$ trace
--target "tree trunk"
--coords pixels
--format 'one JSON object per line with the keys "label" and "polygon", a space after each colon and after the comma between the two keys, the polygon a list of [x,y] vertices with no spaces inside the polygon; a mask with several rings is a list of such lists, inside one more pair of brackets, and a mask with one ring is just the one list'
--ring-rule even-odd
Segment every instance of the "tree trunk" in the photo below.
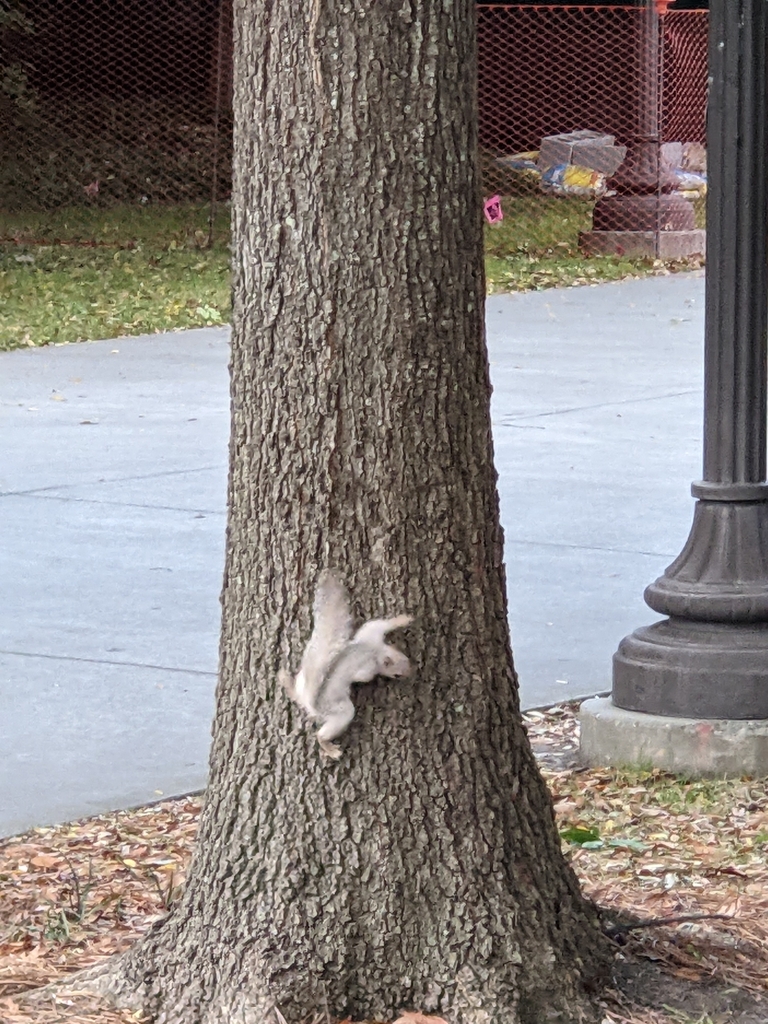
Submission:
{"label": "tree trunk", "polygon": [[[561,854],[550,802],[521,726],[509,641],[500,526],[491,446],[476,142],[475,0],[235,0],[235,258],[231,466],[220,672],[209,789],[186,893],[174,911],[123,959],[110,981],[112,991],[172,1024],[260,1024],[283,1017],[295,1024],[321,1014],[390,1021],[403,1007],[435,1012],[467,1024],[581,1019],[607,962],[596,919]],[[405,682],[380,681],[356,691],[357,712],[338,763],[322,760],[310,725],[275,683],[282,663],[295,670],[310,627],[310,605],[318,572],[329,565],[345,578],[360,618],[411,612],[417,617],[402,641],[417,671]]]}

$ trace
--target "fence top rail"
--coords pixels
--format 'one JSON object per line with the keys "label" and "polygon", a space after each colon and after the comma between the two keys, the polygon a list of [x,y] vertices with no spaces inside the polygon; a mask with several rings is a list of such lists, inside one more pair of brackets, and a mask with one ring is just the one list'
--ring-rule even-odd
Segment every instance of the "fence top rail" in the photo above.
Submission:
{"label": "fence top rail", "polygon": [[[626,13],[645,14],[645,8],[627,4],[598,5],[590,4],[573,4],[561,5],[547,4],[481,3],[477,5],[479,10],[492,10],[546,12],[568,12],[572,11],[609,12],[620,11]],[[709,12],[707,9],[668,9],[662,16],[667,17],[671,15],[680,16],[708,16]]]}

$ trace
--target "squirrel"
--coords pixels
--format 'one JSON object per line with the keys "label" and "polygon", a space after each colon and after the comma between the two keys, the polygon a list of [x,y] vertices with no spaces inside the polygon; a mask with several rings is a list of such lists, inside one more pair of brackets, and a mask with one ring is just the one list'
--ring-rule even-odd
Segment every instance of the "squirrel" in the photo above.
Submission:
{"label": "squirrel", "polygon": [[341,748],[332,742],[346,730],[354,717],[355,709],[350,694],[352,683],[369,682],[379,675],[389,678],[407,677],[411,671],[410,661],[402,652],[385,642],[386,635],[393,630],[407,626],[413,619],[407,615],[367,621],[354,633],[347,592],[337,577],[328,570],[319,579],[313,606],[313,630],[303,654],[299,671],[295,678],[285,669],[280,669],[279,680],[290,698],[305,710],[309,717],[322,723],[316,736],[322,752],[335,760],[341,756]]}

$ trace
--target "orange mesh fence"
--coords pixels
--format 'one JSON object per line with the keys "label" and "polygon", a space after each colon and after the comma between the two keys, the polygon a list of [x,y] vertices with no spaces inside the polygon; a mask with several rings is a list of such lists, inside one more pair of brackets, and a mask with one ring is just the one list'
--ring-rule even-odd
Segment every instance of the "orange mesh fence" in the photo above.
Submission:
{"label": "orange mesh fence", "polygon": [[[624,143],[636,130],[638,101],[637,89],[640,79],[637,11],[633,9],[508,6],[480,6],[479,11],[479,71],[480,141],[483,154],[506,156],[520,152],[538,151],[543,137],[585,129],[614,133]],[[494,166],[486,159],[485,168],[491,185]]]}
{"label": "orange mesh fence", "polygon": [[704,144],[706,140],[707,69],[707,42],[708,22],[707,11],[669,11],[663,20],[664,40],[662,73],[663,85],[662,131],[665,140]]}

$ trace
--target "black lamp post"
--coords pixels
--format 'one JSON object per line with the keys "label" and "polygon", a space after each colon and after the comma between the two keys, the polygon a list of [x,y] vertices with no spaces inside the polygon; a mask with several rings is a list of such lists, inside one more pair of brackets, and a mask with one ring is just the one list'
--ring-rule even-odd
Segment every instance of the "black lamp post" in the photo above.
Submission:
{"label": "black lamp post", "polygon": [[669,617],[624,639],[614,657],[613,704],[619,708],[656,715],[696,719],[768,719],[768,484],[766,480],[766,427],[768,300],[768,0],[710,0],[708,163],[704,440],[703,479],[691,488],[697,501],[690,535],[681,554],[644,594],[649,607]]}

